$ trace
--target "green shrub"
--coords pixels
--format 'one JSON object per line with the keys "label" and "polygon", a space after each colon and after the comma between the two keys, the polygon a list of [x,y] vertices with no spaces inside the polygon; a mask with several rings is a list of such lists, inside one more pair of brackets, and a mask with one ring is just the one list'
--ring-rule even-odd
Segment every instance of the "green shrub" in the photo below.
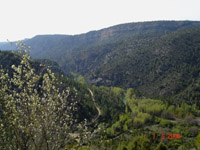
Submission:
{"label": "green shrub", "polygon": [[189,136],[196,137],[197,136],[199,132],[198,127],[194,126],[190,128],[189,129]]}
{"label": "green shrub", "polygon": [[157,145],[156,150],[168,150],[168,147],[163,143],[161,142]]}
{"label": "green shrub", "polygon": [[174,118],[171,112],[167,111],[163,111],[161,115],[162,118],[167,119],[172,119],[170,120],[174,119]]}
{"label": "green shrub", "polygon": [[133,141],[128,144],[128,149],[131,150],[151,150],[151,145],[150,140],[144,135],[139,136],[135,137]]}
{"label": "green shrub", "polygon": [[162,127],[167,127],[171,128],[173,125],[173,123],[171,121],[162,119],[163,120],[161,120],[159,125]]}
{"label": "green shrub", "polygon": [[133,122],[135,127],[139,127],[144,126],[144,124],[150,121],[151,121],[152,117],[150,114],[146,113],[139,112],[139,114],[138,112],[136,117],[135,117]]}

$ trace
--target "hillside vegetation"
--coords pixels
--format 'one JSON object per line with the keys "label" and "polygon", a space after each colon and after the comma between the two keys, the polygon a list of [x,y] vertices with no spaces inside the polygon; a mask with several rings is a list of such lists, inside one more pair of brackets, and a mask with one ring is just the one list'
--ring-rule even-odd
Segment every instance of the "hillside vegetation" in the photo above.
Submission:
{"label": "hillside vegetation", "polygon": [[[172,98],[176,101],[187,101],[187,103],[198,102],[199,96],[198,92],[199,78],[199,57],[200,23],[196,21],[158,21],[156,22],[149,22],[131,23],[114,26],[97,31],[93,31],[83,34],[71,36],[72,35],[40,35],[28,40],[24,41],[27,45],[31,46],[31,56],[34,58],[41,58],[50,59],[56,61],[66,74],[71,78],[73,73],[84,76],[87,82],[94,85],[115,86],[123,88],[134,88],[138,90],[138,95],[142,95],[147,97],[168,98]],[[5,43],[3,43],[1,49],[6,49]],[[9,50],[13,48],[7,44]]]}
{"label": "hillside vegetation", "polygon": [[29,50],[26,44],[32,47],[30,54],[33,59],[30,58],[28,53],[24,51],[16,51],[15,43],[0,44],[2,50],[14,50],[12,51],[0,51],[0,149],[13,149],[20,150],[24,149],[67,150],[73,149],[82,150],[96,149],[101,150],[162,150],[200,149],[200,117],[200,26],[200,22],[182,21],[160,21],[156,22],[133,23],[120,25],[79,35],[42,35],[23,41],[27,44],[17,43],[22,49]]}

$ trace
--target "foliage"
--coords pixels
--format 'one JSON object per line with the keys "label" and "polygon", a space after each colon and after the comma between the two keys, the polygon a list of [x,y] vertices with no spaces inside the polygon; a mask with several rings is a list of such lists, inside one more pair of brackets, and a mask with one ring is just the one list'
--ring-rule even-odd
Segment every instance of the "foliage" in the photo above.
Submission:
{"label": "foliage", "polygon": [[175,110],[171,112],[174,116],[181,118],[183,118],[194,115],[197,116],[200,114],[200,112],[198,108],[200,106],[194,105],[189,105],[183,102],[183,103],[177,105]]}
{"label": "foliage", "polygon": [[134,93],[133,89],[128,89],[126,95],[125,99],[126,97],[127,104],[130,108],[132,111],[133,112],[139,112],[148,113],[152,115],[156,115],[159,116],[163,110],[164,108],[165,110],[165,106],[163,102],[159,100],[147,99],[140,99],[136,98],[135,94]]}
{"label": "foliage", "polygon": [[[200,114],[199,89],[200,80],[199,75],[199,49],[200,29],[193,26],[193,22],[162,22],[156,23],[152,22],[148,24],[127,25],[133,29],[140,27],[136,35],[136,30],[132,30],[127,35],[123,30],[116,28],[116,33],[113,31],[109,40],[104,37],[100,42],[98,32],[94,32],[78,36],[57,36],[60,42],[50,36],[39,36],[34,38],[35,42],[39,39],[40,50],[31,53],[38,57],[51,58],[59,63],[68,75],[72,72],[75,72],[75,81],[59,74],[64,74],[55,62],[48,60],[31,60],[29,56],[0,51],[0,63],[7,72],[1,70],[0,88],[0,149],[20,149],[25,148],[34,149],[58,149],[57,145],[66,149],[136,149],[147,148],[147,144],[151,149],[157,149],[166,148],[161,142],[165,143],[169,149],[191,149],[199,146],[198,137],[199,129],[198,118]],[[167,140],[167,133],[176,133],[181,135],[181,139]],[[101,112],[97,120],[86,127],[87,122],[79,123],[86,117],[90,124],[98,114],[97,105]],[[152,141],[152,135],[156,132],[156,138]],[[93,90],[94,96],[92,96],[88,89]],[[162,132],[166,135],[164,140],[162,140]],[[91,136],[88,128],[94,132]],[[12,70],[8,68],[15,63]],[[87,85],[86,83],[98,85],[99,86]],[[100,132],[94,130],[98,126]],[[48,44],[49,39],[53,45]],[[52,66],[50,71],[47,66]],[[45,65],[39,66],[41,62]],[[105,85],[110,87],[100,86],[100,85]],[[93,97],[95,100],[95,105],[93,102]],[[94,39],[91,36],[96,35]],[[63,125],[65,121],[67,126]],[[195,26],[199,26],[198,22]],[[87,38],[89,34],[91,37]],[[42,43],[43,40],[47,42]]]}
{"label": "foliage", "polygon": [[[31,63],[30,56],[26,53],[21,55],[21,61],[19,66],[12,65],[14,72],[12,77],[9,77],[8,73],[4,73],[3,69],[0,72],[1,81],[0,86],[1,115],[0,122],[1,126],[0,131],[0,145],[1,149],[13,149],[11,150],[20,149],[58,149],[63,148],[69,143],[72,138],[69,133],[73,132],[75,130],[79,132],[80,137],[84,136],[86,139],[88,135],[85,129],[86,125],[78,123],[74,115],[77,111],[76,103],[77,103],[76,95],[72,95],[69,88],[64,89],[66,90],[60,91],[56,86],[56,79],[54,75],[49,68],[44,72],[39,73],[41,74],[36,74],[34,69],[31,67]],[[26,45],[19,43],[21,49],[27,49]]]}
{"label": "foliage", "polygon": [[198,121],[192,117],[191,116],[187,116],[185,119],[186,124],[189,124],[191,126],[198,126]]}
{"label": "foliage", "polygon": [[133,122],[135,126],[136,127],[140,127],[144,126],[147,122],[151,121],[152,118],[150,114],[146,113],[138,112],[135,118],[134,118]]}
{"label": "foliage", "polygon": [[[183,101],[189,103],[193,102],[198,103],[197,99],[199,98],[199,87],[197,86],[200,82],[199,77],[199,49],[198,45],[199,41],[199,28],[192,28],[192,24],[190,28],[173,28],[179,31],[171,32],[166,32],[159,34],[156,32],[146,35],[140,35],[130,34],[120,39],[116,38],[116,40],[105,42],[93,44],[85,46],[83,45],[72,50],[66,51],[65,55],[60,56],[62,59],[56,59],[62,67],[68,74],[71,72],[75,72],[84,76],[89,83],[97,85],[114,86],[125,88],[135,88],[141,94],[150,97],[163,97],[161,98],[172,97],[176,101]],[[173,26],[177,26],[175,22]],[[151,28],[149,25],[147,28]],[[61,46],[60,49],[64,49]]]}
{"label": "foliage", "polygon": [[174,119],[174,118],[171,112],[167,111],[163,111],[161,115],[162,118],[167,119],[172,119],[170,120]]}
{"label": "foliage", "polygon": [[98,87],[93,86],[90,88],[94,91],[95,99],[102,112],[101,116],[100,121],[108,123],[110,126],[110,124],[115,122],[119,119],[119,115],[124,113],[125,111],[125,106],[123,102],[123,95],[121,92],[121,90],[118,91],[114,90],[119,88],[115,88],[111,87],[112,88],[102,86]]}
{"label": "foliage", "polygon": [[133,150],[137,149],[138,150],[151,150],[151,145],[150,141],[146,136],[142,135],[140,136],[138,136],[134,138],[133,142],[130,142],[128,146],[128,149]]}
{"label": "foliage", "polygon": [[90,33],[75,36],[59,35],[41,35],[25,41],[25,42],[32,47],[31,55],[35,58],[47,58],[56,61],[68,75],[73,72],[83,76],[87,81],[89,83],[97,85],[114,86],[125,88],[129,88],[131,87],[137,89],[138,93],[150,97],[172,98],[173,103],[183,101],[192,104],[196,103],[199,107],[199,103],[198,99],[200,98],[199,89],[200,78],[199,77],[199,41],[200,37],[199,22],[187,21],[161,21],[157,22],[152,22],[132,23],[120,25],[98,31],[88,32]]}
{"label": "foliage", "polygon": [[160,126],[163,127],[167,127],[171,128],[173,125],[173,123],[168,120],[162,119],[160,123]]}
{"label": "foliage", "polygon": [[195,145],[199,150],[200,146],[200,132],[196,138]]}
{"label": "foliage", "polygon": [[161,142],[157,145],[156,150],[168,150],[168,147],[163,143]]}
{"label": "foliage", "polygon": [[199,132],[198,127],[194,126],[192,127],[190,127],[189,130],[189,135],[195,137],[197,136]]}

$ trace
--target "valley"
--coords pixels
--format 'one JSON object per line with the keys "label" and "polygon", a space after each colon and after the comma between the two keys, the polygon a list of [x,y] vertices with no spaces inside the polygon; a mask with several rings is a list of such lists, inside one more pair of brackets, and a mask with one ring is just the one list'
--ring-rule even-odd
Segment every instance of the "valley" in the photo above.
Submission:
{"label": "valley", "polygon": [[[30,46],[30,53],[23,52],[19,53],[16,48],[21,45],[15,46],[16,42],[10,43],[0,43],[0,62],[1,68],[0,89],[0,134],[0,149],[4,149],[4,145],[8,145],[5,149],[12,145],[17,145],[18,149],[37,149],[37,143],[41,145],[42,149],[60,149],[69,149],[87,150],[91,149],[108,150],[130,150],[134,149],[143,150],[155,150],[168,149],[172,150],[197,149],[200,147],[200,121],[199,117],[200,113],[200,22],[196,21],[155,21],[153,22],[143,22],[123,24],[107,28],[78,35],[39,35],[24,41],[21,48],[26,50],[28,49],[25,45]],[[58,121],[63,118],[68,118],[66,128]],[[48,119],[59,119],[51,124],[42,118]],[[37,129],[42,131],[41,134],[33,131]],[[52,143],[61,142],[58,147]],[[68,91],[68,94],[62,95],[63,91]],[[174,138],[167,138],[169,134],[174,136]],[[60,132],[54,132],[56,126]],[[21,117],[23,113],[26,118]],[[6,124],[11,124],[7,128]]]}

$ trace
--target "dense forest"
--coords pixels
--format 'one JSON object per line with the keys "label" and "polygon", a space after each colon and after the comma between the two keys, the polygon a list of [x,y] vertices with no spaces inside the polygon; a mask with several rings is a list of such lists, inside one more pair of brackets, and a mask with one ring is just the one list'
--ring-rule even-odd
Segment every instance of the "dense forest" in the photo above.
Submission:
{"label": "dense forest", "polygon": [[200,23],[189,21],[161,21],[157,22],[133,23],[120,25],[79,35],[40,35],[22,42],[6,43],[0,44],[0,122],[0,149],[25,150],[46,150],[71,149],[85,150],[90,149],[109,150],[178,150],[200,149],[200,101]]}

